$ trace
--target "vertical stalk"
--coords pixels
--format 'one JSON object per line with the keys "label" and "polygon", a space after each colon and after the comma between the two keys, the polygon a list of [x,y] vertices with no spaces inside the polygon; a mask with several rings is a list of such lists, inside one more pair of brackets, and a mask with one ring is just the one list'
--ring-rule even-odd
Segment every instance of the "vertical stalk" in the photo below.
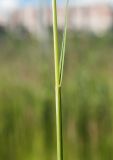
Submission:
{"label": "vertical stalk", "polygon": [[53,16],[53,29],[54,45],[54,55],[55,71],[55,92],[56,108],[56,122],[57,138],[57,160],[63,160],[63,145],[62,130],[62,119],[61,104],[61,87],[59,83],[59,55],[58,40],[58,35],[57,20],[57,5],[56,0],[52,0],[52,4]]}

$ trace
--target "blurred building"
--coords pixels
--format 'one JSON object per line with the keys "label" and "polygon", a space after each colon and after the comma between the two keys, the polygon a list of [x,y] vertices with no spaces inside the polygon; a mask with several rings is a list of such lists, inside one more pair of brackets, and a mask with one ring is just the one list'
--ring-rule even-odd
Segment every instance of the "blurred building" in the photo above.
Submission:
{"label": "blurred building", "polygon": [[86,7],[82,7],[70,8],[69,11],[69,28],[72,29],[80,30],[89,31],[97,33],[100,33],[108,31],[112,26],[113,22],[113,9],[108,5],[94,5]]}
{"label": "blurred building", "polygon": [[2,12],[1,14],[0,12],[0,27],[6,27],[8,23],[9,18],[6,14]]}
{"label": "blurred building", "polygon": [[[96,33],[103,33],[107,31],[112,28],[113,22],[113,8],[110,6],[106,4],[97,4],[99,5],[82,6],[74,6],[69,7],[68,12],[68,27],[70,30],[85,31]],[[59,7],[58,10],[58,25],[59,29],[63,29],[64,28],[65,20],[65,8],[63,7]],[[49,14],[49,25],[52,26],[52,14]],[[52,13],[52,11],[48,11],[51,13]]]}
{"label": "blurred building", "polygon": [[16,10],[11,14],[8,24],[9,22],[10,29],[13,30],[19,27],[23,27],[31,33],[35,33],[34,32],[36,33],[37,29],[36,31],[37,21],[37,10],[35,8],[31,7],[27,7],[25,8]]}
{"label": "blurred building", "polygon": [[3,16],[0,15],[0,26],[6,26],[6,21]]}
{"label": "blurred building", "polygon": [[[97,33],[103,33],[107,31],[112,27],[113,23],[113,8],[106,4],[97,4],[99,5],[80,6],[70,6],[68,10],[68,27],[70,30],[85,31]],[[0,15],[0,25],[6,25],[11,28],[10,29],[14,30],[15,29],[19,26],[24,27],[28,32],[36,34],[41,34],[46,35],[46,32],[49,27],[52,27],[52,11],[51,7],[47,6],[46,8],[45,6],[40,8],[41,7],[26,6],[28,7],[19,8],[19,9],[14,11],[10,16],[10,17],[6,24],[6,21],[4,17]],[[58,26],[61,31],[64,27],[65,15],[65,7],[59,6],[58,9]]]}

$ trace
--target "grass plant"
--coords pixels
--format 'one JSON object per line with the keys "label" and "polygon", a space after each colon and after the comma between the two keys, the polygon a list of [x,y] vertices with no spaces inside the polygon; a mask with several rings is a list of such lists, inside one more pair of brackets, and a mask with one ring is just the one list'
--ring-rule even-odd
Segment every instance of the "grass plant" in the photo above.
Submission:
{"label": "grass plant", "polygon": [[62,126],[62,108],[61,103],[62,105],[61,100],[61,89],[63,73],[64,63],[65,52],[66,44],[67,22],[67,14],[68,0],[67,0],[66,7],[65,20],[64,31],[63,35],[62,46],[60,56],[59,53],[58,38],[58,34],[57,17],[57,2],[56,0],[52,0],[53,17],[53,29],[54,45],[54,55],[55,71],[55,95],[56,99],[55,97],[56,103],[56,123],[57,139],[57,160],[63,160],[63,143]]}

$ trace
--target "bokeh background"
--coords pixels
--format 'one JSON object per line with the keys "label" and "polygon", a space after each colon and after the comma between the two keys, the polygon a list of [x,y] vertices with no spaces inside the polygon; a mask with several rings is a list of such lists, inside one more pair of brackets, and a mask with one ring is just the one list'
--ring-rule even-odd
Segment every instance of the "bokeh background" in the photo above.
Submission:
{"label": "bokeh background", "polygon": [[[56,132],[55,111],[54,88],[54,68],[53,45],[52,20],[51,1],[43,0],[0,0],[0,160],[56,160]],[[62,92],[63,126],[64,154],[64,160],[113,160],[113,6],[112,0],[107,1],[101,0],[100,1],[86,0],[80,2],[76,0],[71,0],[68,9],[68,33],[63,81]],[[61,47],[62,36],[64,25],[64,15],[65,1],[58,0],[58,17],[59,39],[59,47]]]}

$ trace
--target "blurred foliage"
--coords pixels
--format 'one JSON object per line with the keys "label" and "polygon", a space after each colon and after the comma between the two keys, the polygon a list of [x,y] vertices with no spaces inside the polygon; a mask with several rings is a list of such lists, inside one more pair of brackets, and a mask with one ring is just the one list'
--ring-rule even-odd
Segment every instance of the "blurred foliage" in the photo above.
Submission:
{"label": "blurred foliage", "polygon": [[[39,159],[44,160],[56,160],[56,154],[55,111],[54,92],[54,71],[52,39],[51,37],[46,41],[41,42],[27,34],[23,36],[16,36],[10,33],[6,33],[0,37],[0,160],[35,160]],[[113,47],[112,43],[113,37],[112,32],[102,37],[97,37],[93,35],[72,33],[68,33],[68,38],[67,49],[63,81],[62,93],[63,115],[64,159],[69,160],[73,159],[80,160],[112,160],[113,158],[113,100],[113,82],[112,84],[113,76],[112,72],[113,66]]]}

